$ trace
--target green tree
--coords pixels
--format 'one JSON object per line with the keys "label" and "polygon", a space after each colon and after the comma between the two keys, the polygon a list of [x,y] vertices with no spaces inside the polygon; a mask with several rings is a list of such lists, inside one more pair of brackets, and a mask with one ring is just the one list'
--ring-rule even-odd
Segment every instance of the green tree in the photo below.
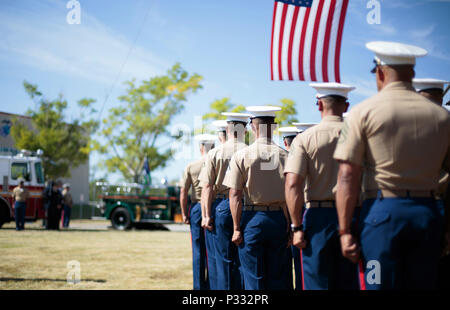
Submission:
{"label": "green tree", "polygon": [[298,122],[298,119],[296,118],[297,112],[294,101],[290,99],[285,98],[280,100],[280,104],[276,104],[273,106],[277,106],[281,108],[281,111],[277,112],[276,113],[276,118],[275,120],[280,127],[285,126],[289,126],[293,124],[291,123]]}
{"label": "green tree", "polygon": [[227,118],[220,113],[226,112],[230,112],[241,113],[245,111],[245,107],[242,105],[238,105],[236,106],[229,101],[231,100],[227,97],[224,98],[215,100],[210,105],[210,112],[206,113],[202,118],[204,120],[222,120]]}
{"label": "green tree", "polygon": [[168,70],[166,75],[157,76],[143,81],[137,86],[135,80],[126,82],[127,87],[126,94],[118,98],[121,106],[110,109],[108,117],[103,120],[103,128],[100,133],[107,139],[105,144],[97,143],[96,148],[100,153],[107,156],[105,164],[109,172],[120,172],[125,180],[139,183],[146,157],[148,159],[150,172],[160,167],[164,167],[173,155],[171,149],[163,149],[163,145],[156,145],[162,137],[171,138],[168,128],[174,116],[181,112],[189,94],[193,93],[202,88],[201,83],[202,77],[197,74],[190,75],[178,63]]}
{"label": "green tree", "polygon": [[30,109],[25,113],[32,118],[32,128],[29,128],[17,119],[13,119],[11,133],[17,148],[33,151],[40,149],[44,150],[43,163],[46,178],[70,177],[70,168],[75,167],[87,161],[92,141],[91,136],[98,128],[98,122],[87,117],[87,115],[91,115],[96,112],[91,106],[96,100],[85,98],[78,100],[77,104],[80,109],[80,113],[78,117],[71,116],[69,122],[65,114],[68,104],[61,93],[55,100],[48,100],[44,98],[42,93],[38,90],[37,86],[24,81],[23,83],[25,90],[34,102],[36,107],[34,110]]}

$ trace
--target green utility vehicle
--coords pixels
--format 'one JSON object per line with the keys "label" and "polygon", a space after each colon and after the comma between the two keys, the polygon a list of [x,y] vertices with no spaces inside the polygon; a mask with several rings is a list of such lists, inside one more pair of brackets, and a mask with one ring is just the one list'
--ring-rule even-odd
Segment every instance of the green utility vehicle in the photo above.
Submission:
{"label": "green utility vehicle", "polygon": [[102,193],[97,196],[100,200],[99,206],[104,217],[110,220],[114,229],[121,230],[126,230],[138,223],[169,224],[182,222],[180,203],[179,197],[180,195],[180,188],[175,186],[166,186],[154,187],[144,190],[143,185],[137,184],[127,184],[113,185],[105,183],[96,182],[96,192],[99,188]]}

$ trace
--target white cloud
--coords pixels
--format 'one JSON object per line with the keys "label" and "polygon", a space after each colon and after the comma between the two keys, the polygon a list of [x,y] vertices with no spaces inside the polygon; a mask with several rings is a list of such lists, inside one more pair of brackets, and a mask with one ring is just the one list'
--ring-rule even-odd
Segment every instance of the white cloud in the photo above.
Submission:
{"label": "white cloud", "polygon": [[[120,80],[134,78],[143,79],[162,73],[171,65],[167,61],[156,56],[148,49],[138,46],[133,46],[135,38],[126,38],[116,33],[83,10],[81,24],[77,25],[68,25],[65,20],[67,12],[64,2],[51,1],[46,3],[40,3],[32,9],[17,9],[0,12],[0,56],[4,61],[21,63],[48,72],[56,72],[71,76],[79,77],[111,86],[121,71]],[[165,23],[163,18],[155,19],[155,12],[150,12],[150,16],[160,24]]]}

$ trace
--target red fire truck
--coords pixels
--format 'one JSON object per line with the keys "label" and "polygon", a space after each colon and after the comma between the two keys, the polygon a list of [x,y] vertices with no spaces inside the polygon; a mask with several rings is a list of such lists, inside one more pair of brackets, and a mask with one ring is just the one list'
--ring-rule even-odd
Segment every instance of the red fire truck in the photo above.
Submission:
{"label": "red fire truck", "polygon": [[14,215],[12,191],[18,184],[19,178],[25,179],[25,187],[30,191],[30,197],[27,202],[26,215],[26,220],[35,220],[44,218],[45,214],[43,206],[43,193],[45,184],[44,175],[41,157],[43,153],[40,149],[35,153],[28,151],[22,150],[18,155],[0,155],[0,175],[2,183],[0,185],[0,227],[5,223],[7,223],[14,219]]}

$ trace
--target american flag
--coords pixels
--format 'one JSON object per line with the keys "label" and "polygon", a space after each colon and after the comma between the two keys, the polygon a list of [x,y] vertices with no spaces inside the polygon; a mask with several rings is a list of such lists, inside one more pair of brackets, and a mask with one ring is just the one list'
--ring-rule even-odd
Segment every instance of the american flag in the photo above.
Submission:
{"label": "american flag", "polygon": [[340,82],[340,52],[345,18],[349,0],[277,0],[274,7],[272,28],[271,61],[271,80],[294,80],[328,82]]}

